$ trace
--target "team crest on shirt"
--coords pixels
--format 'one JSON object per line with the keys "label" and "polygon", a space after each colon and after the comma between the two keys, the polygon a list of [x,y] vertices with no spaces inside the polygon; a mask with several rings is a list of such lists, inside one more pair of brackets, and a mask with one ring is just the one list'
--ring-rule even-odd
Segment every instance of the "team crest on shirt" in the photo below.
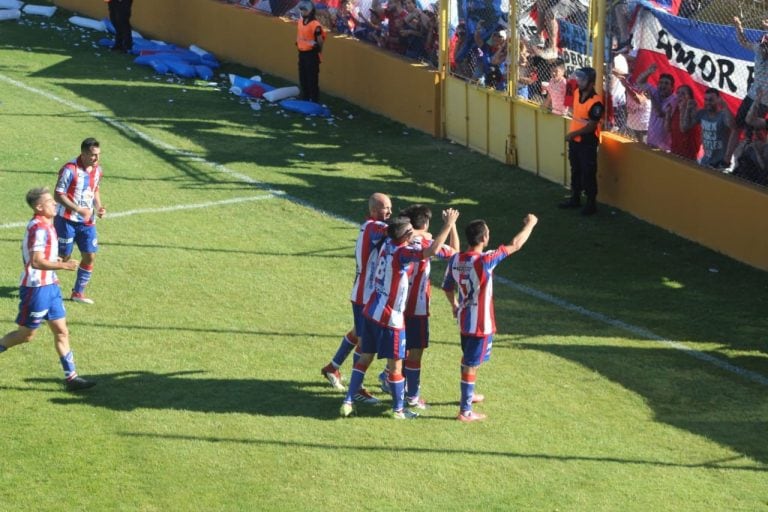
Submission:
{"label": "team crest on shirt", "polygon": [[85,206],[87,207],[91,205],[93,201],[94,197],[94,192],[90,189],[85,189],[82,194],[81,205],[81,206]]}

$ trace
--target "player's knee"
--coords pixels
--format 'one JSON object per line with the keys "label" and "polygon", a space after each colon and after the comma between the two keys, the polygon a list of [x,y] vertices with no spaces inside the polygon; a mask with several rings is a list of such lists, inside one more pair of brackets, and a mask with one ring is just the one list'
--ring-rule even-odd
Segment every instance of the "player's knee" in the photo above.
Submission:
{"label": "player's knee", "polygon": [[27,343],[32,341],[35,337],[37,330],[35,329],[22,329],[17,332],[16,338],[19,344]]}

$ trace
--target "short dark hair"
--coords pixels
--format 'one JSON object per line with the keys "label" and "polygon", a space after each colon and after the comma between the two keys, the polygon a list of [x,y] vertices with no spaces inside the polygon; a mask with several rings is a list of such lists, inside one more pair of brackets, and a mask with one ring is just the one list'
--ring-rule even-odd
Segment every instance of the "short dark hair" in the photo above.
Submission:
{"label": "short dark hair", "polygon": [[720,92],[718,89],[710,87],[705,90],[705,94],[713,94],[719,97],[720,96]]}
{"label": "short dark hair", "polygon": [[81,152],[89,151],[93,148],[99,148],[100,144],[98,140],[94,138],[90,137],[82,141],[81,146]]}
{"label": "short dark hair", "polygon": [[47,187],[37,187],[29,190],[26,195],[26,201],[29,206],[34,209],[38,204],[43,195],[51,193]]}
{"label": "short dark hair", "polygon": [[465,229],[465,233],[469,246],[475,246],[481,243],[488,232],[488,228],[485,221],[481,219],[477,219],[470,222]]}
{"label": "short dark hair", "polygon": [[399,216],[389,219],[387,235],[393,240],[398,240],[407,235],[408,231],[412,229],[411,223],[409,217]]}
{"label": "short dark hair", "polygon": [[430,208],[421,204],[414,204],[400,211],[398,216],[408,217],[414,229],[425,229],[432,217],[432,212]]}
{"label": "short dark hair", "polygon": [[668,73],[663,73],[659,75],[659,80],[664,79],[668,79],[671,83],[672,86],[674,86],[675,82],[674,76]]}

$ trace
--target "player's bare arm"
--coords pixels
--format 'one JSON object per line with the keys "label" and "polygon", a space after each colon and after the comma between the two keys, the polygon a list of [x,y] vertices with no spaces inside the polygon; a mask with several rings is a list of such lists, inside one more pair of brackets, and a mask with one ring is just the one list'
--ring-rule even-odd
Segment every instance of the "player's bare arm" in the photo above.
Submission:
{"label": "player's bare arm", "polygon": [[453,226],[458,218],[459,214],[458,210],[451,208],[442,211],[443,225],[441,230],[434,239],[434,243],[424,250],[423,256],[425,259],[430,258],[435,255],[440,248],[445,242]]}
{"label": "player's bare arm", "polygon": [[56,202],[62,205],[69,210],[76,213],[80,215],[87,220],[91,218],[92,214],[92,210],[84,207],[80,207],[65,195],[67,194],[56,192],[54,197],[55,197]]}
{"label": "player's bare arm", "polygon": [[53,261],[45,259],[44,253],[39,251],[32,252],[31,265],[32,267],[38,270],[68,270],[73,271],[79,266],[79,262],[75,260],[61,261],[62,260]]}
{"label": "player's bare arm", "polygon": [[507,252],[510,254],[519,251],[524,245],[526,243],[538,221],[538,217],[530,213],[526,215],[523,221],[523,228],[506,247]]}

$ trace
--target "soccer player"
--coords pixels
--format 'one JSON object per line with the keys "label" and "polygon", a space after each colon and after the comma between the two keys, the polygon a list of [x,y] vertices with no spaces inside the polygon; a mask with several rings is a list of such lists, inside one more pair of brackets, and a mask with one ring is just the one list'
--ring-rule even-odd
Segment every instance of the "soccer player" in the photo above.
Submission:
{"label": "soccer player", "polygon": [[[361,225],[355,248],[356,272],[351,294],[354,327],[344,336],[339,347],[330,362],[321,369],[321,373],[335,389],[344,390],[339,369],[348,356],[359,345],[359,339],[363,334],[364,321],[362,311],[366,300],[371,291],[371,277],[375,266],[376,254],[387,233],[387,226],[386,221],[391,217],[392,205],[390,198],[384,193],[373,193],[368,200],[369,215],[365,222]],[[372,404],[376,404],[380,401],[365,389],[361,387],[354,397],[356,401]],[[359,350],[353,358],[359,357]]]}
{"label": "soccer player", "polygon": [[[429,258],[412,264],[409,274],[409,292],[405,310],[406,353],[404,368],[406,402],[410,408],[425,409],[429,407],[420,395],[421,367],[423,352],[429,345],[429,325],[431,290],[431,266]],[[427,247],[433,243],[428,229],[433,212],[425,205],[415,204],[401,211],[399,215],[409,218],[414,231],[411,243],[415,246]],[[442,259],[447,259],[459,251],[459,236],[454,222],[449,237],[449,245],[443,245],[434,256]],[[382,390],[390,392],[388,375],[386,371],[379,375]]]}
{"label": "soccer player", "polygon": [[52,224],[55,213],[56,203],[47,188],[37,188],[29,190],[25,199],[34,212],[34,216],[27,226],[22,245],[22,253],[24,268],[21,278],[19,293],[20,297],[19,312],[16,319],[18,326],[17,330],[7,333],[0,341],[0,354],[19,344],[30,342],[45,319],[54,335],[55,348],[59,355],[65,375],[65,388],[71,392],[91,388],[96,383],[79,377],[76,370],[74,359],[69,343],[69,336],[62,297],[55,270],[74,270],[78,264],[76,260],[61,261],[58,257],[57,236]]}
{"label": "soccer player", "polygon": [[100,144],[95,138],[87,138],[81,144],[81,155],[64,165],[60,170],[55,190],[55,199],[58,204],[54,225],[59,238],[59,253],[64,261],[69,261],[76,242],[81,254],[81,260],[71,298],[74,302],[93,305],[94,301],[85,295],[85,289],[91,278],[94,265],[95,255],[98,250],[97,234],[94,216],[103,217],[106,212],[100,197],[100,185],[103,173],[99,164],[100,154]]}
{"label": "soccer player", "polygon": [[409,289],[408,274],[411,264],[432,257],[438,252],[447,238],[459,214],[456,209],[446,209],[442,214],[444,224],[440,232],[429,247],[408,245],[415,231],[407,217],[398,217],[389,222],[387,238],[379,251],[372,292],[365,305],[365,330],[361,340],[361,355],[354,367],[347,393],[340,410],[342,416],[347,417],[353,413],[353,399],[375,354],[380,358],[386,358],[389,375],[388,383],[393,399],[392,414],[395,419],[413,419],[419,414],[404,407],[405,380],[402,374],[402,361],[405,355],[405,335],[404,312]]}
{"label": "soccer player", "polygon": [[[484,397],[474,392],[477,371],[482,362],[489,360],[492,346],[492,338],[496,330],[494,314],[492,287],[493,270],[503,259],[522,248],[530,236],[534,227],[538,221],[537,217],[529,213],[524,219],[522,229],[508,245],[503,245],[493,251],[482,252],[488,246],[490,234],[489,229],[484,220],[474,220],[465,228],[469,246],[466,251],[455,255],[449,260],[443,284],[443,289],[457,319],[459,325],[463,355],[461,363],[461,390],[460,411],[457,419],[464,422],[471,422],[485,419],[486,415],[473,412],[471,404],[483,401]],[[458,288],[458,301],[455,295]]]}

